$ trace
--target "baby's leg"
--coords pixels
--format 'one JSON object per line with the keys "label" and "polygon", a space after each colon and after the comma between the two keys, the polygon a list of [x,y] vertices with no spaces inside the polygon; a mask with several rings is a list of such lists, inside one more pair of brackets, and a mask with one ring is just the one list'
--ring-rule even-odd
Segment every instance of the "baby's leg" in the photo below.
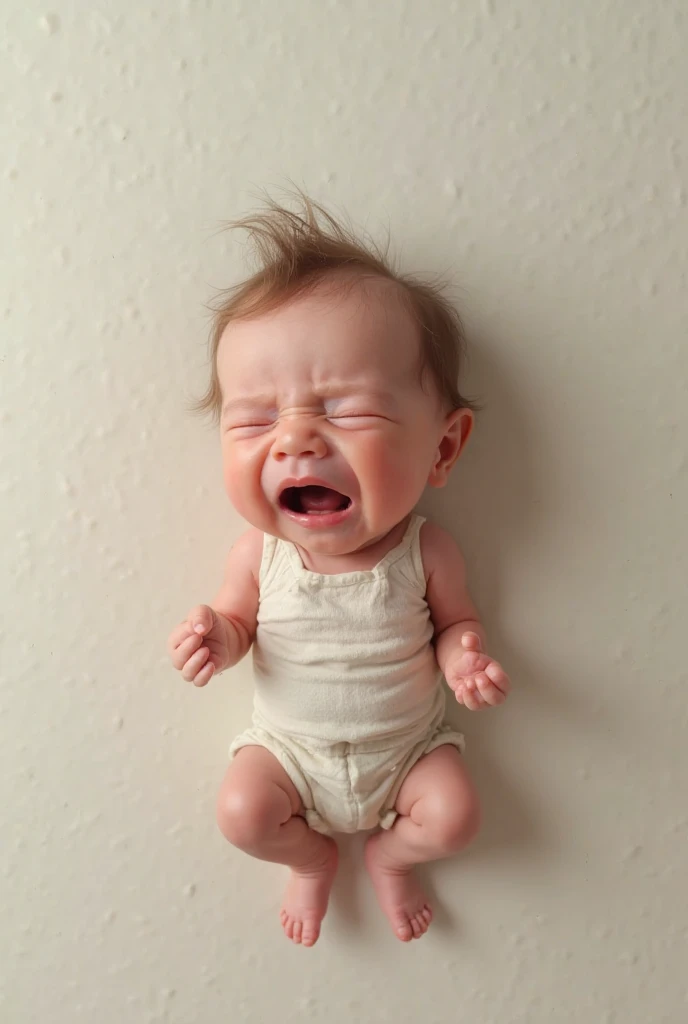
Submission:
{"label": "baby's leg", "polygon": [[281,911],[281,921],[287,936],[296,943],[312,946],[318,938],[337,864],[337,849],[334,841],[311,830],[300,815],[303,810],[298,792],[275,757],[263,747],[247,746],[238,751],[227,772],[218,797],[217,820],[223,835],[234,845],[257,858],[288,865],[291,871]]}
{"label": "baby's leg", "polygon": [[444,745],[420,759],[409,773],[400,790],[396,805],[399,816],[390,830],[375,835],[366,843],[366,863],[381,906],[397,936],[403,941],[418,938],[427,931],[433,914],[412,869],[412,865],[449,856],[468,844],[476,835],[479,825],[479,807],[477,797],[460,754],[454,746]]}

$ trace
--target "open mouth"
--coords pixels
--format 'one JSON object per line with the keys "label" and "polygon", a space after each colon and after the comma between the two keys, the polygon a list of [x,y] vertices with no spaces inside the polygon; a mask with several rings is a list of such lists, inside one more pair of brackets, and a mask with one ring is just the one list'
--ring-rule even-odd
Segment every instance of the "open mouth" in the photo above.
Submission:
{"label": "open mouth", "polygon": [[347,510],[351,505],[351,499],[340,492],[325,486],[313,485],[295,486],[284,488],[279,497],[279,503],[282,509],[293,514],[315,516],[322,516]]}

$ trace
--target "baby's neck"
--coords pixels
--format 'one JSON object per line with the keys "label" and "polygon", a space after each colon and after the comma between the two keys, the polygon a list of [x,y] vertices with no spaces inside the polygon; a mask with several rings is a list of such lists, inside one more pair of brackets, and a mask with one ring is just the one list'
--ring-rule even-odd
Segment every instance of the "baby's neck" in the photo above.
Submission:
{"label": "baby's neck", "polygon": [[345,555],[330,555],[310,552],[301,546],[296,545],[305,568],[310,571],[326,575],[336,575],[350,572],[371,570],[392,550],[402,541],[411,517],[406,517],[386,534],[363,548]]}

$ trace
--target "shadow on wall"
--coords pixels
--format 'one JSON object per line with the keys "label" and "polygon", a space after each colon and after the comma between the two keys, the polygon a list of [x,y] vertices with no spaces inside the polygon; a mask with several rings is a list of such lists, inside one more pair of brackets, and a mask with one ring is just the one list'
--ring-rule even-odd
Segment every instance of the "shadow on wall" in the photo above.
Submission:
{"label": "shadow on wall", "polygon": [[[559,481],[553,487],[553,472],[564,488],[571,469],[561,464],[551,436],[544,438],[536,423],[532,389],[528,402],[512,385],[495,353],[501,348],[478,336],[471,341],[469,395],[480,403],[475,429],[466,451],[444,490],[427,492],[419,510],[447,529],[459,542],[466,558],[470,589],[488,628],[491,653],[505,664],[514,682],[514,699],[497,713],[470,714],[458,709],[449,693],[448,717],[457,727],[470,728],[468,756],[487,810],[481,837],[465,857],[528,855],[537,849],[539,856],[559,843],[549,824],[549,812],[540,805],[536,811],[527,792],[519,791],[499,763],[505,729],[514,730],[514,722],[537,703],[540,724],[552,715],[578,728],[587,713],[580,698],[568,687],[556,686],[562,665],[545,664],[535,628],[531,635],[509,634],[509,608],[529,586],[522,567],[531,557],[542,562],[543,552],[562,544],[562,514]],[[510,343],[518,349],[518,338]]]}

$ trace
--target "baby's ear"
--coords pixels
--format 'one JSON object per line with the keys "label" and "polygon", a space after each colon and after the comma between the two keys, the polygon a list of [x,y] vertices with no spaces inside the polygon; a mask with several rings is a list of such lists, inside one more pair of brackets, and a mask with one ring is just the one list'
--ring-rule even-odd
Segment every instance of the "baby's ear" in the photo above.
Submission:
{"label": "baby's ear", "polygon": [[438,445],[430,474],[428,480],[429,485],[435,487],[443,487],[446,483],[451,469],[463,450],[472,432],[474,421],[474,413],[468,409],[457,409],[447,416],[444,423],[444,431]]}

